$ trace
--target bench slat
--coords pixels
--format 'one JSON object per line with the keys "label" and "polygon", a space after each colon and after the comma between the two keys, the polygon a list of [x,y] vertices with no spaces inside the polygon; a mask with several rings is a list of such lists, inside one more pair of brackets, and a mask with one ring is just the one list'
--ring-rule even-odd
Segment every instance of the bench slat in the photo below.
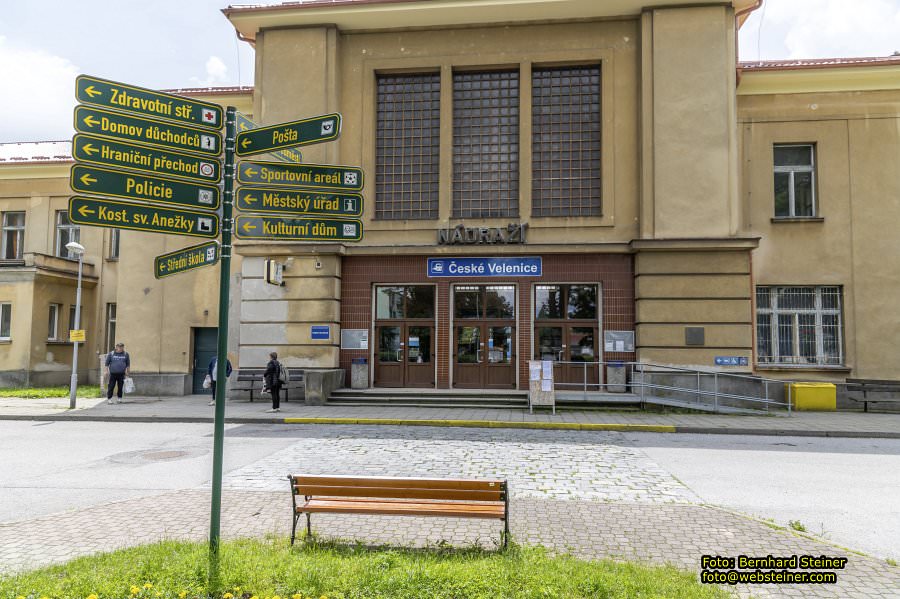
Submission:
{"label": "bench slat", "polygon": [[298,507],[296,512],[301,513],[328,512],[333,513],[358,513],[392,515],[419,515],[503,519],[505,512],[503,504],[488,505],[457,503],[421,502],[407,502],[387,501],[381,502],[342,500],[338,499],[313,499]]}
{"label": "bench slat", "polygon": [[318,486],[304,485],[295,485],[297,495],[312,496],[370,497],[379,498],[421,499],[503,501],[501,490],[440,489],[417,488],[383,487]]}
{"label": "bench slat", "polygon": [[503,481],[497,480],[438,479],[422,478],[379,477],[339,476],[306,475],[304,474],[291,476],[294,486],[316,486],[339,487],[373,487],[415,489],[450,489],[476,491],[498,491],[502,489]]}

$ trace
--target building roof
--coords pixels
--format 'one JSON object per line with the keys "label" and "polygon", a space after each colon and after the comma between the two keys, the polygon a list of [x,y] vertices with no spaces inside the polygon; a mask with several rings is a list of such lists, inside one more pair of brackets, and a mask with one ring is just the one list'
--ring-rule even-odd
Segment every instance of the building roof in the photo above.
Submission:
{"label": "building roof", "polygon": [[59,141],[24,142],[0,143],[0,164],[43,163],[49,163],[68,162],[72,160],[71,147],[71,140]]}
{"label": "building roof", "polygon": [[894,55],[883,57],[866,57],[832,58],[800,59],[740,62],[739,67],[745,71],[771,71],[830,68],[885,66],[900,65],[900,55]]}
{"label": "building roof", "polygon": [[183,88],[166,89],[161,91],[169,93],[183,95],[188,95],[193,97],[197,96],[214,95],[233,95],[252,94],[254,86],[220,86],[218,87],[205,87]]}

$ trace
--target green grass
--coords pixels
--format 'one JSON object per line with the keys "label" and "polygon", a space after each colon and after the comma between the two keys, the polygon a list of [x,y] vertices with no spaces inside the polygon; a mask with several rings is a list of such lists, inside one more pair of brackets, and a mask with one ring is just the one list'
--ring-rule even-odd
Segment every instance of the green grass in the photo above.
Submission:
{"label": "green grass", "polygon": [[[221,551],[221,589],[237,598],[282,599],[312,598],[347,599],[533,599],[556,598],[579,599],[723,599],[731,596],[719,588],[698,584],[696,572],[684,572],[671,567],[647,567],[632,563],[588,562],[565,556],[554,556],[542,548],[511,547],[506,553],[474,549],[374,549],[357,546],[300,542],[292,549],[285,538],[271,540],[241,540],[223,544]],[[168,541],[84,558],[16,576],[0,577],[0,598],[55,599],[71,598],[124,599],[149,599],[206,596],[207,558],[206,544]]]}
{"label": "green grass", "polygon": [[806,532],[807,530],[806,526],[802,522],[798,520],[790,520],[788,523],[790,528],[796,531],[801,532]]}
{"label": "green grass", "polygon": [[[0,389],[0,397],[9,397],[30,399],[53,398],[69,397],[69,386],[56,386],[54,387],[7,388]],[[101,390],[99,386],[79,385],[77,392],[77,397],[82,398],[92,398],[101,397]]]}

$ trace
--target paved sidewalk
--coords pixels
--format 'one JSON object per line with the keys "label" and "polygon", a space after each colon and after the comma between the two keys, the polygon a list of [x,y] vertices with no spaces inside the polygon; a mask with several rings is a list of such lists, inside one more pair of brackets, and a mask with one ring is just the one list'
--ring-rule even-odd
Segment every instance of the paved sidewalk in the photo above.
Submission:
{"label": "paved sidewalk", "polygon": [[[795,412],[791,415],[755,416],[562,409],[555,416],[545,410],[530,414],[525,409],[367,406],[307,406],[299,402],[284,402],[279,414],[266,413],[268,402],[228,401],[226,408],[226,421],[231,423],[342,424],[399,424],[445,426],[533,428],[774,435],[900,438],[900,413],[826,412]],[[79,399],[75,410],[68,410],[68,398],[35,400],[0,397],[0,419],[127,421],[212,422],[214,408],[208,405],[209,396],[194,395],[170,397],[127,397],[123,404],[108,405],[103,399]]]}

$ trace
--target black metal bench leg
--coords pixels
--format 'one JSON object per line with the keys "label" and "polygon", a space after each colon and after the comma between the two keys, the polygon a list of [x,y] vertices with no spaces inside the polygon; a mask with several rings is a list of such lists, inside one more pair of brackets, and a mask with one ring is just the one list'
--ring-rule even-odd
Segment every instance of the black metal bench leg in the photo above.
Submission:
{"label": "black metal bench leg", "polygon": [[291,537],[291,544],[293,547],[295,540],[296,528],[299,517],[300,516],[295,513],[293,519],[293,523]]}
{"label": "black metal bench leg", "polygon": [[311,537],[311,515],[308,511],[306,514],[307,524],[307,538]]}

